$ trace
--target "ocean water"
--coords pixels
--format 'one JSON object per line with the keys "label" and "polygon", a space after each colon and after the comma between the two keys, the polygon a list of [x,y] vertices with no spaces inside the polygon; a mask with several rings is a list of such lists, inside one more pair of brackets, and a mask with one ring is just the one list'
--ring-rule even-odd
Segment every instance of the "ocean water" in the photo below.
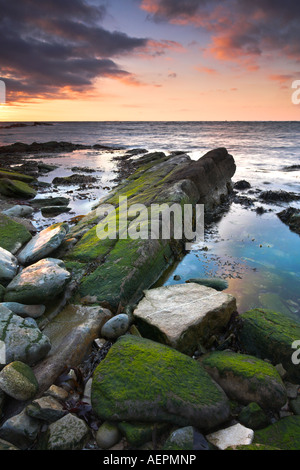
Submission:
{"label": "ocean water", "polygon": [[[62,141],[92,145],[99,144],[119,148],[118,152],[103,151],[92,149],[57,155],[40,155],[39,159],[60,166],[41,180],[48,182],[56,176],[73,174],[72,166],[92,167],[101,181],[98,187],[88,193],[71,198],[72,216],[87,213],[98,199],[115,185],[115,163],[113,159],[116,153],[122,155],[126,149],[141,148],[151,151],[185,151],[193,159],[197,159],[213,148],[226,147],[233,156],[238,167],[233,181],[244,179],[251,183],[251,190],[242,194],[253,200],[253,206],[249,208],[235,202],[222,218],[206,229],[204,242],[197,246],[162,277],[158,285],[171,284],[201,277],[220,277],[228,281],[227,292],[233,294],[237,299],[238,310],[242,313],[250,308],[259,307],[272,308],[291,316],[300,316],[300,236],[292,232],[279,219],[276,214],[288,206],[300,207],[299,201],[286,204],[262,204],[258,199],[259,190],[282,190],[300,193],[300,171],[286,171],[285,167],[300,164],[300,122],[124,122],[70,123],[58,122],[48,126],[33,126],[4,129],[9,123],[2,123],[0,127],[0,146],[18,142],[30,143],[35,142]],[[258,207],[264,207],[265,213],[259,216],[254,210]],[[38,222],[41,226],[52,221],[41,218]]]}

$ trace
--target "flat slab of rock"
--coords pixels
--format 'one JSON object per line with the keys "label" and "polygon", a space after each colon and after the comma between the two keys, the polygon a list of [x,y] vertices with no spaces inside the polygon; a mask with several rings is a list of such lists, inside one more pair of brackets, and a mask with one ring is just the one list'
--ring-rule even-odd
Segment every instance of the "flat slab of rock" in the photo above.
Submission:
{"label": "flat slab of rock", "polygon": [[62,292],[71,278],[70,273],[66,270],[63,262],[59,260],[50,258],[46,258],[26,268],[14,278],[12,282],[7,287],[5,297],[4,296],[5,302],[16,302],[30,305],[43,304],[51,300]]}
{"label": "flat slab of rock", "polygon": [[221,450],[224,450],[229,447],[234,446],[245,445],[249,445],[253,442],[254,434],[253,430],[249,429],[238,423],[238,424],[222,430],[216,432],[206,436],[206,439]]}
{"label": "flat slab of rock", "polygon": [[134,312],[134,317],[139,330],[143,336],[169,345],[178,350],[187,354],[192,354],[197,348],[199,342],[204,345],[209,338],[221,331],[228,323],[231,317],[232,313],[236,311],[236,302],[235,298],[228,294],[223,293],[207,287],[192,283],[182,284],[162,287],[145,291],[145,296],[140,302]]}
{"label": "flat slab of rock", "polygon": [[18,261],[14,255],[13,255],[8,251],[0,247],[0,281],[9,281],[13,279],[17,273],[18,265]]}
{"label": "flat slab of rock", "polygon": [[17,222],[10,217],[0,213],[0,247],[5,249],[14,254],[27,242],[32,238],[31,234],[22,224]]}
{"label": "flat slab of rock", "polygon": [[31,240],[23,249],[19,254],[18,257],[19,262],[24,265],[31,264],[40,260],[41,259],[46,257],[52,253],[56,249],[60,246],[66,235],[68,228],[65,224],[55,224],[43,230],[32,238]]}
{"label": "flat slab of rock", "polygon": [[5,363],[7,364],[14,361],[20,361],[25,363],[31,365],[44,358],[52,347],[48,337],[43,334],[37,326],[33,319],[24,319],[14,314],[10,310],[0,305],[0,335],[1,339],[5,344],[5,354],[6,358]]}
{"label": "flat slab of rock", "polygon": [[150,422],[166,422],[182,426],[194,426],[201,429],[209,430],[219,425],[227,420],[229,416],[229,402],[224,392],[211,378],[201,365],[188,356],[181,353],[169,347],[144,338],[130,335],[124,335],[118,339],[109,351],[106,357],[95,370],[93,377],[91,399],[93,410],[101,419],[111,421]]}

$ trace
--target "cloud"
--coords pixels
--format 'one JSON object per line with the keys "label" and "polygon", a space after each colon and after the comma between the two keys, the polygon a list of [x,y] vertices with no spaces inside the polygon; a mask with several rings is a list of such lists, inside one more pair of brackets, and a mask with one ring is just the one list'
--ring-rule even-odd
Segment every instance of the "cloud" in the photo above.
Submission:
{"label": "cloud", "polygon": [[[136,86],[140,81],[129,71],[125,70],[118,65],[117,59],[122,56],[135,53],[140,50],[151,50],[151,43],[148,38],[136,38],[120,32],[112,32],[105,29],[100,22],[104,20],[106,12],[105,7],[92,5],[85,0],[16,0],[12,1],[0,0],[0,9],[1,13],[0,22],[0,77],[6,82],[9,101],[46,97],[57,98],[64,97],[67,91],[77,93],[92,90],[96,79],[100,77],[106,77],[121,80],[125,83]],[[161,53],[169,46],[161,44]]]}
{"label": "cloud", "polygon": [[166,21],[174,24],[191,25],[205,29],[210,34],[211,42],[206,51],[210,55],[221,61],[228,61],[235,62],[250,70],[258,70],[260,58],[264,55],[279,57],[299,62],[300,58],[300,3],[292,0],[253,0],[192,0],[140,0],[140,7],[148,13],[148,18],[156,22]]}
{"label": "cloud", "polygon": [[210,75],[214,75],[218,74],[217,70],[216,69],[203,66],[199,65],[201,66],[197,66],[193,67],[196,68],[194,69],[202,73],[204,73]]}

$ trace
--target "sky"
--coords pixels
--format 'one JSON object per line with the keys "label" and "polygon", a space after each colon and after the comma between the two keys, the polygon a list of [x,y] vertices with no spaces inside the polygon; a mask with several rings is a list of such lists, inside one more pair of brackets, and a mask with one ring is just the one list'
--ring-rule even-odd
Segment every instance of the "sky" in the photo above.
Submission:
{"label": "sky", "polygon": [[300,79],[300,3],[296,0],[56,0],[0,0],[0,78],[6,86],[6,103],[0,105],[0,121],[229,121],[300,120],[300,107],[292,99],[293,91],[292,84]]}

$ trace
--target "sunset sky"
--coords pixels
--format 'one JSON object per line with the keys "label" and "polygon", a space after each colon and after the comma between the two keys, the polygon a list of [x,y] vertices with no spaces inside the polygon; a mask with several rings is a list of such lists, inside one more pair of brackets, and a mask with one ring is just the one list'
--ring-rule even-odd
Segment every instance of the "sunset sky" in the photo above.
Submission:
{"label": "sunset sky", "polygon": [[6,105],[0,105],[0,121],[75,121],[170,120],[174,121],[271,120],[300,120],[300,106],[292,103],[292,82],[300,79],[300,2],[292,0],[62,0],[0,0],[0,78],[6,83]]}

